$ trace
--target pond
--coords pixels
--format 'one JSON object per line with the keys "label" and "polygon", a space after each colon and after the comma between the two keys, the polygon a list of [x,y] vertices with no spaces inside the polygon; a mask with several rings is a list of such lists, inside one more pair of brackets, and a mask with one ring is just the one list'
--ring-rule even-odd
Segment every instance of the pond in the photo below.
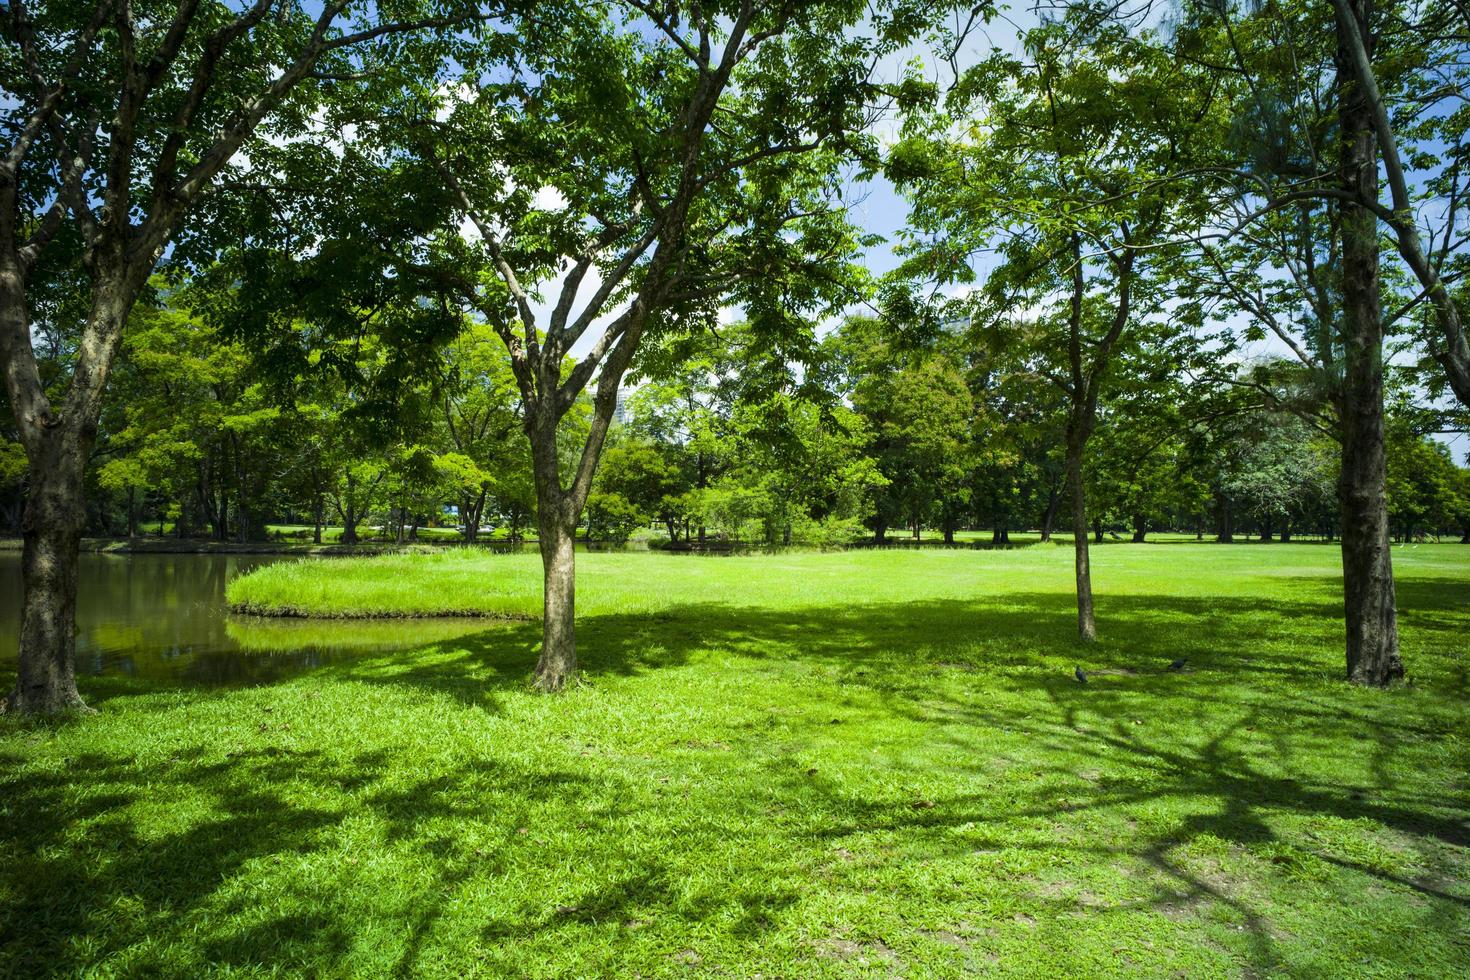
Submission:
{"label": "pond", "polygon": [[[230,616],[224,601],[225,584],[232,578],[267,563],[284,560],[281,556],[166,554],[109,555],[88,553],[81,556],[78,609],[77,664],[78,674],[118,674],[144,678],[163,685],[228,685],[270,682],[344,658],[444,640],[488,628],[483,620],[333,622]],[[19,551],[0,552],[0,670],[13,670],[18,648],[22,587]]]}

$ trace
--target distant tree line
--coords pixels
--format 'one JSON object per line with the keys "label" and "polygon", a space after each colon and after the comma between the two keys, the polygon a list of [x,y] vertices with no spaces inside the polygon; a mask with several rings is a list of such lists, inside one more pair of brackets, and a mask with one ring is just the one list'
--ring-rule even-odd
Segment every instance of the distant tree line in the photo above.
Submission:
{"label": "distant tree line", "polygon": [[[7,709],[45,713],[79,708],[73,665],[78,556],[83,531],[137,529],[144,518],[222,539],[257,538],[273,517],[410,539],[451,500],[467,527],[535,528],[545,579],[537,686],[555,692],[576,674],[574,535],[616,538],[647,520],[676,541],[824,542],[988,528],[998,544],[1023,527],[1072,530],[1080,640],[1097,637],[1088,549],[1101,533],[1141,538],[1169,526],[1225,537],[1332,534],[1342,547],[1347,678],[1376,686],[1401,678],[1391,541],[1462,528],[1463,472],[1425,437],[1465,427],[1470,371],[1464,304],[1470,73],[1464,5],[1433,0],[1045,4],[998,45],[990,5],[831,0],[702,4],[330,0],[322,3],[11,2],[0,20],[0,360],[9,415],[0,449],[0,515],[24,537],[20,672]],[[876,277],[861,260],[879,238],[856,225],[851,193],[881,173],[910,205],[892,273]],[[624,432],[613,425],[619,392],[639,378],[642,406]]]}
{"label": "distant tree line", "polygon": [[[1014,531],[1053,536],[1065,487],[1065,404],[1011,355],[1022,324],[1000,350],[952,327],[915,342],[872,317],[851,317],[826,336],[805,368],[770,358],[740,322],[649,349],[626,396],[625,423],[612,425],[579,533],[589,541],[615,545],[637,534],[680,549],[791,545],[827,547],[933,538],[952,543],[959,531],[985,531],[987,544],[1007,545]],[[161,284],[133,313],[111,384],[114,392],[87,469],[87,531],[100,536],[165,535],[237,542],[283,537],[350,544],[367,538],[396,543],[419,541],[422,528],[444,529],[436,541],[524,541],[536,528],[537,504],[520,400],[499,337],[472,321],[405,375],[378,341],[354,345],[350,380],[315,354],[301,373],[284,379],[244,343],[224,337],[190,309],[199,296]],[[1085,472],[1093,539],[1144,541],[1154,532],[1187,532],[1225,542],[1336,538],[1338,458],[1330,437],[1245,385],[1183,385],[1181,375],[1129,375],[1127,357],[1100,409]],[[1470,472],[1422,428],[1433,421],[1405,398],[1390,404],[1387,448],[1389,516],[1396,540],[1470,539]],[[19,445],[0,433],[3,532],[18,534],[28,470]],[[1237,380],[1288,385],[1295,368],[1283,360],[1239,366]],[[587,423],[585,401],[564,420],[567,455]]]}

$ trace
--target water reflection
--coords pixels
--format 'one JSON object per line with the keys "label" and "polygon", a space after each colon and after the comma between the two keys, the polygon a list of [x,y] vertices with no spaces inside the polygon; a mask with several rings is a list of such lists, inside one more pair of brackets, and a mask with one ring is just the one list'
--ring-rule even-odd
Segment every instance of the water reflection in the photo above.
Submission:
{"label": "water reflection", "polygon": [[[122,555],[84,554],[81,559],[78,611],[77,665],[80,673],[117,674],[180,684],[221,685],[272,681],[348,657],[445,641],[492,627],[485,620],[313,621],[229,617],[224,600],[225,584],[235,576],[282,557],[253,555]],[[0,669],[12,670],[18,647],[21,586],[19,553],[0,552]]]}

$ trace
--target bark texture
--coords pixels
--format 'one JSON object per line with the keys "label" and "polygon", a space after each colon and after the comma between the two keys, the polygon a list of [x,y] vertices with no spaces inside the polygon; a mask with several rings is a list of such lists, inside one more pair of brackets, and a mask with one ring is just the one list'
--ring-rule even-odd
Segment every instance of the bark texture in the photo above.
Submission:
{"label": "bark texture", "polygon": [[1097,636],[1090,572],[1089,534],[1083,470],[1083,454],[1087,437],[1079,421],[1070,426],[1079,431],[1069,431],[1066,468],[1067,485],[1070,498],[1073,528],[1078,629],[1079,637],[1083,642],[1094,642]]}
{"label": "bark texture", "polygon": [[1050,542],[1052,535],[1056,517],[1060,504],[1060,496],[1055,482],[1053,482],[1048,492],[1048,502],[1042,517],[1040,527],[1040,539],[1043,543]]}
{"label": "bark texture", "polygon": [[[1372,31],[1374,5],[1370,0],[1334,0],[1338,44],[1337,65],[1339,74],[1340,120],[1346,127],[1351,114],[1351,128],[1343,128],[1346,143],[1358,143],[1364,130],[1371,130],[1375,144],[1367,149],[1381,151],[1393,208],[1385,211],[1379,208],[1377,159],[1375,155],[1371,197],[1361,184],[1354,185],[1350,177],[1344,182],[1349,190],[1360,188],[1366,193],[1359,199],[1372,206],[1391,230],[1400,255],[1421,286],[1433,309],[1443,336],[1433,353],[1445,369],[1447,381],[1463,407],[1470,407],[1470,342],[1458,304],[1441,275],[1442,264],[1450,249],[1452,240],[1448,232],[1438,253],[1421,239],[1415,216],[1412,191],[1401,159],[1387,102],[1379,88],[1372,64],[1376,39]],[[1345,158],[1354,152],[1345,148],[1344,175],[1352,164]]]}
{"label": "bark texture", "polygon": [[23,522],[23,590],[18,679],[4,706],[7,712],[48,715],[87,709],[77,690],[75,674],[75,616],[82,517],[84,510],[81,492],[84,455],[65,433],[55,433],[47,441],[54,444],[41,460],[33,461],[33,476]]}
{"label": "bark texture", "polygon": [[49,714],[86,709],[75,682],[75,615],[81,530],[86,513],[83,489],[84,468],[95,439],[103,390],[136,285],[95,287],[88,322],[80,343],[76,367],[61,411],[54,410],[35,371],[25,302],[23,273],[18,264],[0,258],[0,349],[6,369],[6,385],[28,462],[30,483],[22,523],[22,612],[16,685],[3,704],[10,713]]}
{"label": "bark texture", "polygon": [[[1344,367],[1340,402],[1343,454],[1339,493],[1342,523],[1347,678],[1357,684],[1384,686],[1404,675],[1397,630],[1387,501],[1384,438],[1382,326],[1379,292],[1379,254],[1377,217],[1370,208],[1347,201],[1342,208],[1343,325]],[[1340,177],[1344,187],[1365,202],[1376,202],[1378,195],[1378,164],[1371,106],[1352,74],[1350,45],[1339,47],[1339,114],[1341,137]],[[1371,45],[1370,2],[1357,0],[1351,4],[1362,37]]]}
{"label": "bark texture", "polygon": [[543,622],[543,642],[535,673],[535,687],[546,692],[560,691],[574,675],[577,667],[575,635],[575,527],[553,513],[542,517],[539,527],[544,579]]}

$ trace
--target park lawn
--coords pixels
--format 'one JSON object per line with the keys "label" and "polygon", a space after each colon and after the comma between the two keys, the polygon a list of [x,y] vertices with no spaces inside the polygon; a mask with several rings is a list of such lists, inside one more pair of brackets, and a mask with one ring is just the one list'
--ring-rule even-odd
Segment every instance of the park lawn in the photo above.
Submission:
{"label": "park lawn", "polygon": [[[633,554],[579,554],[581,686],[552,698],[527,689],[539,629],[533,621],[395,624],[403,645],[263,687],[167,691],[124,679],[86,678],[82,691],[101,713],[53,727],[0,727],[0,975],[17,974],[638,977],[1470,976],[1470,548],[1434,544],[1395,550],[1405,658],[1415,683],[1384,692],[1343,684],[1337,552],[1328,545],[1106,545],[1094,551],[1101,643],[1083,650],[1074,642],[1069,549],[852,552],[721,558]],[[233,598],[331,612],[453,610],[534,615],[540,574],[535,556],[467,554],[325,560],[271,566],[234,585]],[[386,624],[341,622],[320,629],[383,631]]]}

